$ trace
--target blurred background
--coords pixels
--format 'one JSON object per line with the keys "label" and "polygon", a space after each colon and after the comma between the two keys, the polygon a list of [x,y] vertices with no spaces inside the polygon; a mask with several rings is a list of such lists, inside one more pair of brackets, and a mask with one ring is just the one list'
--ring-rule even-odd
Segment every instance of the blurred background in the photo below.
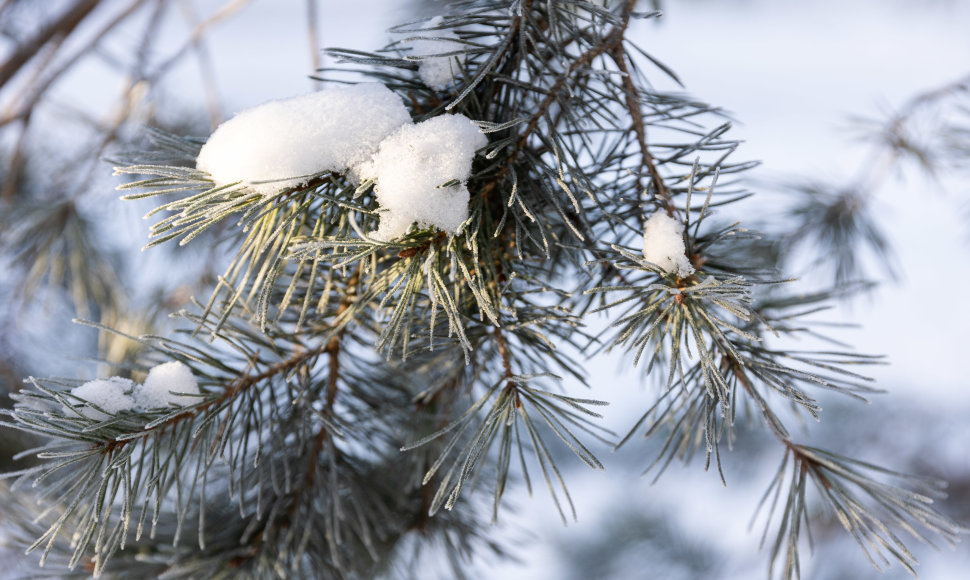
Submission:
{"label": "blurred background", "polygon": [[[683,91],[722,108],[736,121],[735,135],[746,141],[739,157],[763,162],[746,179],[757,195],[745,202],[739,220],[796,236],[805,213],[819,199],[858,203],[864,251],[840,273],[839,249],[806,237],[802,259],[788,265],[806,292],[862,277],[879,283],[863,295],[815,316],[834,325],[829,334],[864,353],[885,354],[890,364],[867,370],[887,392],[867,404],[823,397],[822,426],[806,425],[801,439],[895,469],[948,479],[951,493],[942,509],[966,526],[970,521],[970,388],[964,357],[970,341],[970,198],[970,2],[962,0],[911,2],[900,0],[662,0],[663,18],[636,23],[630,38],[678,74],[683,88],[657,74],[657,90]],[[145,125],[202,137],[234,112],[267,101],[314,90],[313,70],[331,65],[321,47],[373,50],[392,40],[386,30],[395,24],[441,12],[444,2],[413,0],[0,0],[0,391],[11,392],[29,375],[91,378],[133,355],[130,344],[70,323],[72,317],[93,320],[130,333],[166,332],[166,314],[183,306],[224,264],[218,248],[161,246],[145,253],[150,203],[119,202],[109,161],[127,150],[145,147]],[[724,457],[727,488],[699,463],[672,466],[656,484],[638,475],[658,450],[649,442],[635,440],[616,453],[599,449],[607,471],[590,473],[583,465],[565,475],[580,518],[564,528],[548,497],[517,492],[496,531],[513,549],[519,561],[475,560],[472,572],[485,579],[734,578],[765,577],[767,551],[758,548],[763,522],[749,523],[780,458],[780,451],[755,427],[740,430],[735,449]],[[612,401],[606,413],[610,429],[624,435],[657,396],[653,386],[621,356],[604,356],[589,363],[591,390],[567,384],[570,393]],[[877,575],[837,522],[822,519],[814,529],[815,549],[802,565],[805,578],[869,578]],[[970,557],[965,545],[954,551],[915,546],[923,579],[966,578]],[[12,432],[2,433],[0,467],[16,468],[10,457],[28,444]],[[909,577],[896,566],[884,578]],[[13,564],[22,556],[8,551],[3,557]]]}

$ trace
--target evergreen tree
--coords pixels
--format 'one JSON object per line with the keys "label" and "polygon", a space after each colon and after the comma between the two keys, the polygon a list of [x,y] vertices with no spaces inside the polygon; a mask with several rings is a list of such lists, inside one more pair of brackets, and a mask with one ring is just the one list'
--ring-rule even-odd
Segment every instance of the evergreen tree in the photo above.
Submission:
{"label": "evergreen tree", "polygon": [[[721,473],[721,445],[730,445],[739,421],[762,425],[784,456],[762,499],[770,574],[796,578],[816,503],[835,515],[876,565],[916,566],[906,536],[950,544],[963,529],[932,507],[942,484],[910,476],[799,442],[788,425],[802,417],[821,418],[817,392],[834,391],[859,400],[876,391],[860,369],[880,359],[844,350],[797,352],[786,338],[820,332],[805,319],[821,305],[862,288],[848,285],[806,294],[780,270],[795,246],[785,236],[757,233],[728,217],[749,194],[742,180],[751,162],[737,161],[729,123],[714,106],[654,88],[657,75],[676,80],[675,73],[626,38],[630,22],[658,14],[638,11],[637,1],[470,0],[456,3],[442,16],[397,27],[401,40],[374,53],[332,49],[342,66],[320,71],[321,92],[244,111],[205,140],[154,130],[152,148],[117,158],[127,199],[157,199],[150,245],[228,247],[233,260],[207,296],[177,312],[183,326],[172,334],[131,336],[105,323],[87,323],[130,342],[109,373],[94,381],[29,378],[5,424],[41,438],[37,447],[19,454],[31,463],[13,474],[14,503],[7,508],[27,546],[56,574],[150,577],[407,577],[423,552],[436,549],[450,558],[457,575],[473,552],[505,552],[489,522],[501,519],[506,486],[546,487],[565,522],[576,517],[560,463],[567,454],[594,469],[603,469],[595,450],[644,436],[661,439],[661,452],[643,463],[658,478],[673,461],[701,460]],[[627,433],[617,436],[598,424],[600,400],[566,394],[558,383],[564,376],[586,381],[581,361],[606,349],[620,349],[658,385],[657,401]],[[599,312],[611,322],[602,334],[584,330]],[[77,303],[103,290],[84,287]],[[486,514],[474,496],[488,498]]]}

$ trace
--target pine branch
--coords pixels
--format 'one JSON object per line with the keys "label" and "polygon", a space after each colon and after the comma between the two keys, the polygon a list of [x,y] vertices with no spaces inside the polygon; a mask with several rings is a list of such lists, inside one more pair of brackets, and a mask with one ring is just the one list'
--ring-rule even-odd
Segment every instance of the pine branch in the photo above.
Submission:
{"label": "pine branch", "polygon": [[[48,437],[39,465],[16,474],[34,483],[50,510],[33,548],[99,573],[133,560],[133,547],[145,551],[147,573],[195,577],[224,573],[366,577],[394,569],[408,547],[440,541],[457,555],[476,543],[482,528],[469,492],[489,493],[495,521],[511,477],[520,473],[529,492],[537,468],[564,522],[576,515],[556,449],[568,450],[592,469],[602,469],[589,441],[612,442],[593,407],[603,404],[543,384],[566,375],[587,382],[580,359],[609,347],[629,352],[665,389],[620,444],[639,432],[665,439],[649,469],[659,476],[674,459],[689,461],[702,450],[724,480],[720,443],[732,442],[739,409],[754,409],[785,451],[785,460],[767,495],[787,494],[770,560],[786,551],[783,576],[797,577],[799,536],[808,528],[808,480],[874,560],[914,563],[893,528],[954,540],[959,527],[926,508],[928,496],[885,483],[896,474],[792,442],[778,405],[820,417],[816,389],[862,398],[875,391],[854,368],[880,360],[848,351],[801,352],[776,341],[807,332],[803,319],[838,293],[782,294],[791,282],[778,273],[785,248],[736,223],[717,223],[712,215],[749,195],[739,177],[754,164],[729,159],[738,146],[717,108],[656,90],[638,65],[642,60],[676,81],[672,71],[625,39],[637,2],[628,0],[607,8],[584,2],[468,0],[439,21],[410,23],[394,30],[407,36],[379,52],[337,51],[333,53],[399,96],[399,124],[474,119],[488,141],[476,134],[462,175],[430,184],[425,203],[444,189],[467,197],[468,205],[450,227],[416,218],[392,235],[381,233],[391,212],[376,167],[386,135],[369,161],[267,181],[240,175],[237,181],[201,171],[202,141],[156,133],[159,151],[121,156],[117,174],[142,176],[122,186],[128,199],[158,198],[150,246],[177,240],[181,246],[220,230],[231,261],[207,303],[184,317],[195,327],[186,341],[147,336],[156,353],[126,365],[138,377],[153,358],[183,361],[205,387],[197,402],[179,407],[111,412],[79,395],[77,380],[33,380],[6,425]],[[441,57],[460,70],[445,85],[424,86],[420,68]],[[609,313],[613,324],[601,338],[585,335],[583,314]],[[447,42],[437,54],[408,54],[409,41]]]}

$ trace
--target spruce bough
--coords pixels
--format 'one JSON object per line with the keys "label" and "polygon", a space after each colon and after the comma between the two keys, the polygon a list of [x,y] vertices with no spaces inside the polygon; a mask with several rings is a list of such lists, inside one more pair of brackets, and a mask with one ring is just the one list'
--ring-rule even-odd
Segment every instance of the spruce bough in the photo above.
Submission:
{"label": "spruce bough", "polygon": [[[716,108],[653,88],[652,76],[677,77],[626,38],[632,20],[658,15],[637,12],[635,0],[614,3],[475,0],[455,3],[443,17],[394,28],[400,40],[377,53],[331,50],[343,66],[321,71],[326,93],[366,95],[383,116],[361,107],[353,121],[312,111],[333,101],[305,97],[298,108],[267,113],[224,150],[199,154],[215,142],[156,133],[157,150],[126,155],[116,173],[140,178],[123,184],[128,199],[157,198],[151,245],[209,243],[227,235],[232,259],[208,300],[178,314],[188,323],[180,335],[130,337],[148,347],[144,357],[130,362],[130,380],[140,384],[155,365],[176,363],[190,370],[199,390],[166,407],[132,406],[114,412],[71,394],[80,382],[30,378],[6,424],[45,437],[33,465],[13,475],[46,506],[29,548],[79,573],[180,577],[364,577],[401,574],[414,554],[435,545],[456,562],[477,550],[503,550],[491,537],[509,479],[547,487],[564,521],[576,516],[560,463],[562,447],[595,470],[603,467],[593,449],[618,438],[599,423],[598,400],[565,395],[557,382],[566,375],[586,382],[580,361],[604,349],[620,349],[659,385],[657,400],[618,444],[644,434],[662,440],[661,452],[645,463],[657,478],[674,459],[689,461],[697,454],[721,473],[722,449],[739,420],[761,424],[777,439],[783,460],[763,499],[770,576],[799,577],[799,541],[810,525],[809,500],[827,506],[878,567],[896,561],[911,569],[917,563],[898,532],[953,543],[962,528],[931,508],[941,486],[797,442],[786,424],[786,407],[819,419],[816,391],[833,390],[860,399],[876,391],[859,369],[880,359],[845,351],[790,351],[784,338],[806,332],[799,319],[839,292],[805,295],[777,269],[778,257],[757,233],[717,216],[748,195],[741,182],[751,163],[731,159],[738,146]],[[604,333],[589,335],[583,324],[598,312],[613,321]],[[275,161],[234,174],[234,154]],[[472,493],[491,497],[491,519],[466,497]],[[327,123],[322,135],[301,130],[313,122]]]}

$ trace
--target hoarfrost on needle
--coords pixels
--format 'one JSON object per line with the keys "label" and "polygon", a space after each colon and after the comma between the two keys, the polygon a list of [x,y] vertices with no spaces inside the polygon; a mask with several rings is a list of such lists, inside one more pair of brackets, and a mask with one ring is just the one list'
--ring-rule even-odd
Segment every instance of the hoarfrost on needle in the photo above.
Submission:
{"label": "hoarfrost on needle", "polygon": [[690,275],[695,271],[686,255],[686,249],[683,238],[684,226],[681,222],[669,216],[662,211],[656,211],[645,223],[644,234],[643,255],[646,260],[660,267],[664,271],[682,278]]}
{"label": "hoarfrost on needle", "polygon": [[328,171],[343,172],[371,157],[377,150],[379,143],[400,126],[411,123],[411,118],[400,97],[379,83],[364,83],[352,85],[329,87],[316,92],[283,100],[271,101],[241,112],[218,127],[202,148],[197,159],[197,168],[210,174],[217,187],[239,182],[258,194],[270,196],[284,190],[306,184],[312,176]]}

